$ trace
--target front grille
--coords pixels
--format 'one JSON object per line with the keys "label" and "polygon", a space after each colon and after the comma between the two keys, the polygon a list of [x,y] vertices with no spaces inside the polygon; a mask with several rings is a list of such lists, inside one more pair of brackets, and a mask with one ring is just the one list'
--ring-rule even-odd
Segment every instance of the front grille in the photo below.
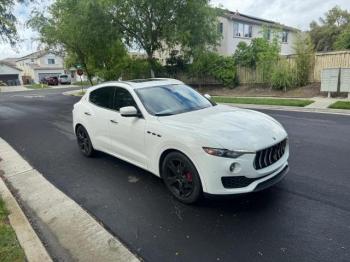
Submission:
{"label": "front grille", "polygon": [[287,138],[279,143],[268,148],[258,151],[257,151],[254,162],[254,168],[257,170],[265,168],[273,164],[279,160],[284,154],[286,149],[287,142]]}

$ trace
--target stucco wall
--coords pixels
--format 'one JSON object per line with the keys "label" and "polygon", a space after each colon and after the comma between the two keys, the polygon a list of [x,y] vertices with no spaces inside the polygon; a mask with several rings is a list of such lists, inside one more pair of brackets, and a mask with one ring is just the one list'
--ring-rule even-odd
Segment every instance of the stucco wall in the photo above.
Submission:
{"label": "stucco wall", "polygon": [[16,69],[3,64],[0,64],[0,74],[19,74],[22,72]]}
{"label": "stucco wall", "polygon": [[[43,67],[62,67],[63,69],[63,58],[52,53],[49,53],[43,56],[38,59],[38,64]],[[55,64],[48,64],[48,59],[55,59]]]}
{"label": "stucco wall", "polygon": [[[223,23],[223,31],[222,38],[220,44],[217,48],[217,50],[220,54],[228,56],[234,54],[235,51],[239,42],[245,42],[249,44],[253,38],[262,37],[263,29],[262,25],[258,25],[252,24],[252,38],[238,37],[234,36],[234,21],[223,17],[219,17],[219,22]],[[295,38],[295,33],[289,30],[288,39],[288,43],[281,43],[281,55],[289,55],[294,53],[293,46]]]}

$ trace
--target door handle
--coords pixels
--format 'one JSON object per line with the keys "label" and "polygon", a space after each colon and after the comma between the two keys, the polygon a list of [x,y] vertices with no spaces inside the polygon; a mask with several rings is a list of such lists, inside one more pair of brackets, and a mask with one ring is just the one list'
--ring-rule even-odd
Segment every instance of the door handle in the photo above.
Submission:
{"label": "door handle", "polygon": [[84,112],[85,115],[91,116],[91,113],[87,112]]}
{"label": "door handle", "polygon": [[110,120],[110,122],[114,124],[118,124],[118,122],[114,120]]}

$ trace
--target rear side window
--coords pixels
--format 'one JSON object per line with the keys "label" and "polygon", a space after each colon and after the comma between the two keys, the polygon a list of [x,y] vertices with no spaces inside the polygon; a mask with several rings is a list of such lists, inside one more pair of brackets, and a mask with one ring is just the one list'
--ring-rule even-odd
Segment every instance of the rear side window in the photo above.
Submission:
{"label": "rear side window", "polygon": [[132,96],[129,92],[129,91],[123,88],[121,88],[117,87],[116,90],[114,104],[114,109],[118,111],[119,111],[120,108],[128,106],[133,106],[137,108],[136,102],[134,100]]}
{"label": "rear side window", "polygon": [[115,87],[102,87],[91,92],[89,98],[90,102],[98,106],[109,109],[112,109],[114,92]]}

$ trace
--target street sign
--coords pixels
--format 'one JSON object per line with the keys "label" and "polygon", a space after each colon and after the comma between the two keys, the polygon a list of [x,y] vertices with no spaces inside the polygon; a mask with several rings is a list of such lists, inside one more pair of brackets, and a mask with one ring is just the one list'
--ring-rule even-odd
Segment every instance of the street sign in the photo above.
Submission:
{"label": "street sign", "polygon": [[77,69],[77,74],[80,76],[84,75],[83,74],[83,70],[81,69]]}

